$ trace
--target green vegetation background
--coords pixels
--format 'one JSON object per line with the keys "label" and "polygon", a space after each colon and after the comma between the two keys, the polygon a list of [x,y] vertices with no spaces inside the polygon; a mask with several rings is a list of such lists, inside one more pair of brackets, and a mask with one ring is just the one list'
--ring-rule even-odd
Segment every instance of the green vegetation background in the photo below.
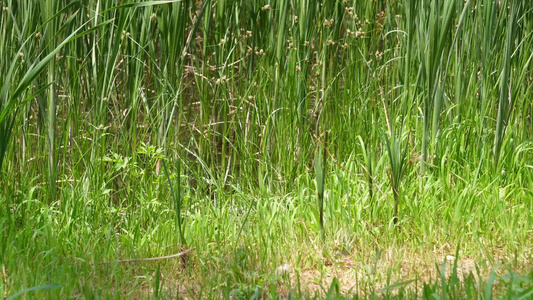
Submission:
{"label": "green vegetation background", "polygon": [[[335,294],[390,297],[408,291],[443,297],[491,298],[493,290],[510,297],[531,295],[533,196],[532,86],[533,6],[530,1],[488,0],[411,1],[219,0],[196,1],[2,0],[0,20],[0,295],[55,298],[164,297],[265,297],[269,295],[323,295],[320,285],[331,287]],[[165,256],[191,249],[180,258],[143,262],[123,263],[118,260]],[[449,277],[440,267],[450,256],[457,264]],[[426,294],[418,285],[404,283],[410,280],[430,283]]]}

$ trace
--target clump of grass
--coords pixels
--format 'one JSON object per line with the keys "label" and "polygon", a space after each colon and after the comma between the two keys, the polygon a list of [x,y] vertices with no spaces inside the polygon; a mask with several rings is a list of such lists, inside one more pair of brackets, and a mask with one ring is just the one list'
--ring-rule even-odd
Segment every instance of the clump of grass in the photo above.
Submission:
{"label": "clump of grass", "polygon": [[394,202],[393,211],[393,217],[392,219],[395,226],[398,223],[400,198],[401,198],[400,192],[401,182],[404,175],[405,170],[407,163],[407,148],[402,145],[402,136],[393,135],[389,141],[389,137],[385,137],[384,140],[386,148],[390,162],[390,168],[389,179],[391,184],[391,188],[393,193]]}

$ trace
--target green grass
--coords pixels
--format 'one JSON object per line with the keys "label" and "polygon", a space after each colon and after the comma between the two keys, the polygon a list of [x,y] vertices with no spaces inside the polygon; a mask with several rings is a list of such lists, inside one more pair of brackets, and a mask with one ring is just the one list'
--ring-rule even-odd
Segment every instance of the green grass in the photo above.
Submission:
{"label": "green grass", "polygon": [[[533,142],[531,117],[533,112],[533,6],[526,1],[464,0],[313,1],[309,0],[114,1],[110,0],[55,1],[1,0],[0,21],[0,296],[19,298],[287,298],[318,298],[527,299],[533,295]],[[147,261],[121,262],[125,260],[167,256],[189,250],[184,256]]]}

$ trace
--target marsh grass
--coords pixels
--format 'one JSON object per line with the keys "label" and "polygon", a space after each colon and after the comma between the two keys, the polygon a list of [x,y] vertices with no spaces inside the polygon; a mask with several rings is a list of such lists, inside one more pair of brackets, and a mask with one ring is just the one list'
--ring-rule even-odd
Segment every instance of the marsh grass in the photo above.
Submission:
{"label": "marsh grass", "polygon": [[[33,298],[177,298],[233,298],[313,296],[310,286],[323,286],[315,297],[356,295],[367,298],[422,297],[458,298],[527,297],[531,294],[533,183],[532,104],[533,10],[528,1],[494,0],[406,1],[313,1],[309,0],[213,1],[122,1],[102,0],[60,1],[2,0],[0,16],[0,259],[0,295]],[[443,258],[457,253],[480,266],[475,276],[420,276],[442,268]],[[121,260],[165,256],[195,248],[186,258],[123,264]],[[275,275],[279,266],[290,266],[289,279]],[[344,273],[353,277],[331,276]]]}

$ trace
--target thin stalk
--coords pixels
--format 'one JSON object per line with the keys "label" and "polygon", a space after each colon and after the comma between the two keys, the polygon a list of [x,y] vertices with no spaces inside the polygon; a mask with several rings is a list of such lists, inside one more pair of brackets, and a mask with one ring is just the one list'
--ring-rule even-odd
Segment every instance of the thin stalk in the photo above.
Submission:
{"label": "thin stalk", "polygon": [[183,223],[181,213],[182,208],[181,191],[181,164],[178,159],[177,166],[177,193],[174,193],[173,185],[170,179],[169,173],[167,168],[165,160],[162,160],[162,164],[169,187],[170,192],[174,203],[176,218],[177,228],[178,226],[179,240],[180,244],[185,245],[187,244],[185,238],[183,231]]}
{"label": "thin stalk", "polygon": [[511,8],[507,25],[507,29],[501,74],[500,79],[498,113],[497,118],[493,152],[494,158],[494,168],[497,168],[499,162],[501,151],[501,147],[503,142],[509,111],[509,107],[512,95],[509,94],[509,87],[511,83],[509,81],[511,66],[510,68],[512,49],[512,45],[514,41],[515,23],[515,19],[517,11],[517,5],[515,1],[511,1]]}
{"label": "thin stalk", "polygon": [[323,143],[319,149],[318,154],[316,158],[315,170],[316,174],[317,192],[319,205],[319,221],[321,230],[322,238],[325,239],[324,222],[324,198],[325,178],[327,159],[326,160],[327,155],[328,131],[326,131],[324,136],[325,136]]}

